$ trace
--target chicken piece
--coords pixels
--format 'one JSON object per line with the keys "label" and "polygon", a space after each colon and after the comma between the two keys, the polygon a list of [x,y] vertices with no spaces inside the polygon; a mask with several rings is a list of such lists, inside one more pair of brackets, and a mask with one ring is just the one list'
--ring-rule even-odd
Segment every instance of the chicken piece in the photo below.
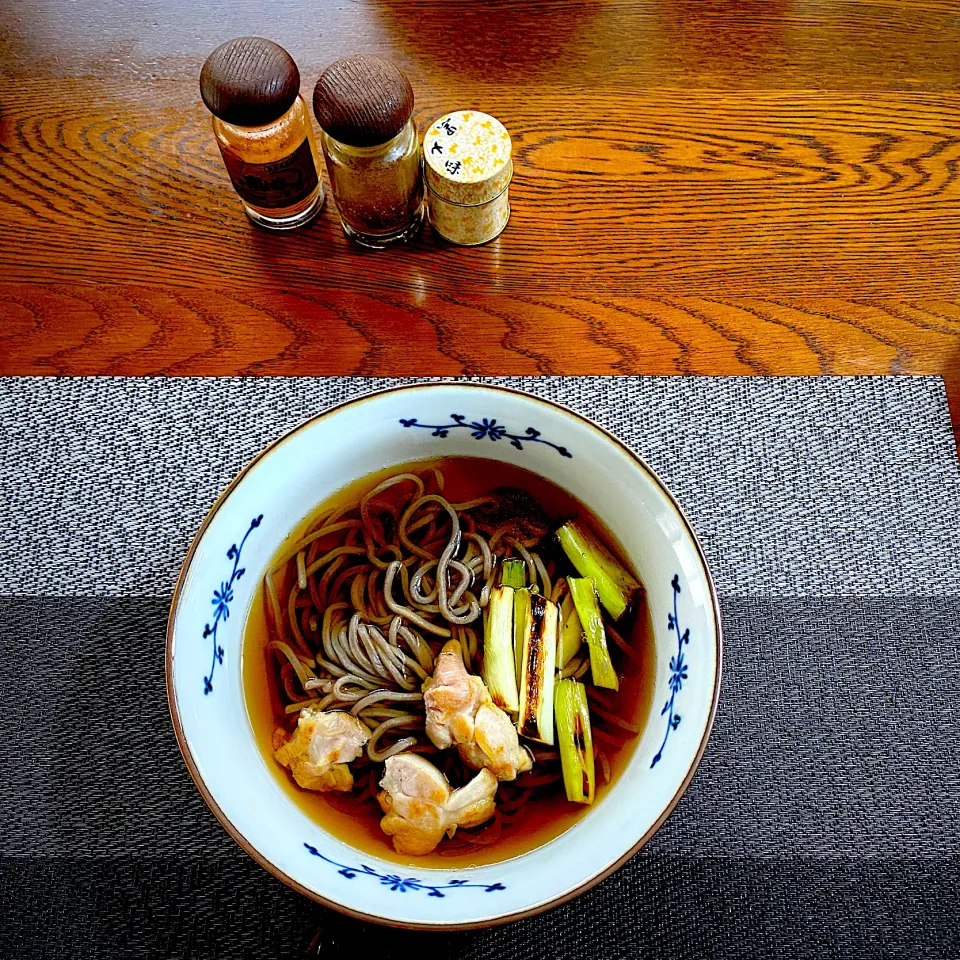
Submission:
{"label": "chicken piece", "polygon": [[445,644],[436,660],[434,676],[426,681],[423,688],[426,713],[426,731],[432,742],[440,749],[473,741],[474,719],[481,704],[491,699],[482,678],[468,673],[464,664],[460,643],[454,639]]}
{"label": "chicken piece", "polygon": [[466,785],[453,791],[442,772],[429,761],[416,754],[401,753],[387,759],[378,800],[385,814],[380,826],[392,840],[396,852],[416,856],[432,853],[445,835],[453,837],[457,828],[478,826],[493,816],[495,809],[494,799],[498,786],[497,778],[488,770],[483,769]]}
{"label": "chicken piece", "polygon": [[518,773],[532,769],[532,760],[529,753],[520,745],[516,728],[506,713],[493,703],[488,690],[480,677],[469,674],[465,666],[459,641],[452,640],[446,643],[438,656],[433,677],[425,682],[423,690],[426,715],[426,731],[432,742],[441,750],[456,745],[463,761],[474,769],[488,768],[501,780],[514,780]]}
{"label": "chicken piece", "polygon": [[289,768],[297,784],[306,789],[323,792],[332,791],[349,792],[353,786],[353,776],[347,764],[359,756],[370,737],[369,731],[358,719],[347,713],[336,711],[326,712],[309,705],[300,711],[297,727],[292,736],[275,751],[275,758],[282,765]]}
{"label": "chicken piece", "polygon": [[519,743],[517,729],[504,711],[491,702],[481,705],[476,715],[474,725],[474,744],[461,744],[459,750],[465,762],[475,769],[485,767],[491,770],[499,780],[514,780],[518,773],[530,770],[533,764],[530,754]]}

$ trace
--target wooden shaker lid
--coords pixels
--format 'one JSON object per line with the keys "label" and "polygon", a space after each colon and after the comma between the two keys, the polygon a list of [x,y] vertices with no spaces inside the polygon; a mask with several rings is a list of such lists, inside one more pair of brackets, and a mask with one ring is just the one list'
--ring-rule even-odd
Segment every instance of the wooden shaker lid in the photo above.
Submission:
{"label": "wooden shaker lid", "polygon": [[201,96],[208,109],[221,120],[239,126],[250,127],[261,126],[275,121],[290,109],[299,93],[300,75],[296,64],[285,49],[272,41],[258,37],[240,37],[226,42],[215,49],[206,59],[200,74]]}
{"label": "wooden shaker lid", "polygon": [[342,143],[359,147],[379,145],[395,137],[403,128],[412,114],[414,105],[413,90],[406,76],[390,62],[374,55],[355,55],[338,60],[323,71],[315,87],[313,101],[315,114],[319,124],[328,135]]}

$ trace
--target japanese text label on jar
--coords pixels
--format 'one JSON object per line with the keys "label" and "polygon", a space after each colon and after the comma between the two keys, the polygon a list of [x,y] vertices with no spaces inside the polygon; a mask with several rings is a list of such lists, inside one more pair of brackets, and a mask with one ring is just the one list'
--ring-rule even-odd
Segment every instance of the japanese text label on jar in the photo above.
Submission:
{"label": "japanese text label on jar", "polygon": [[510,213],[508,189],[513,174],[511,137],[502,123],[491,116],[473,109],[451,112],[429,126],[424,138],[423,149],[430,221],[434,230],[451,242],[461,245],[476,245],[488,242],[500,234],[506,226]]}

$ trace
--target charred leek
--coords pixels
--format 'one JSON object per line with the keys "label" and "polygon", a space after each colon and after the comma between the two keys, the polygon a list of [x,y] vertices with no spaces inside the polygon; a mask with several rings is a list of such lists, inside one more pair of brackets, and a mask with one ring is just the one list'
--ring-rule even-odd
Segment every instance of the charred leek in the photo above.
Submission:
{"label": "charred leek", "polygon": [[494,703],[505,711],[515,714],[519,711],[519,703],[515,663],[513,629],[514,588],[502,586],[491,591],[486,612],[482,676]]}
{"label": "charred leek", "polygon": [[604,627],[599,607],[596,586],[591,578],[568,578],[568,583],[580,621],[584,631],[590,652],[591,674],[594,685],[615,690],[619,687],[617,675],[613,667],[607,645]]}
{"label": "charred leek", "polygon": [[516,589],[514,595],[514,641],[515,663],[515,675],[519,681],[522,676],[522,668],[525,628],[531,614],[530,609],[531,593],[529,589]]}
{"label": "charred leek", "polygon": [[577,521],[570,521],[557,530],[558,539],[568,557],[581,576],[593,579],[601,602],[614,620],[620,620],[641,585],[590,531],[585,525]]}
{"label": "charred leek", "polygon": [[519,710],[519,699],[517,681],[519,673],[515,651],[514,628],[514,608],[516,588],[524,588],[526,564],[521,560],[505,560],[502,567],[501,586],[491,591],[486,613],[484,646],[483,679],[496,705],[513,714],[517,714]]}
{"label": "charred leek", "polygon": [[556,605],[541,595],[518,591],[529,595],[529,615],[524,623],[520,689],[520,706],[518,728],[522,736],[552,745],[554,741],[554,697],[558,625],[558,610]]}
{"label": "charred leek", "polygon": [[582,645],[583,631],[572,596],[568,593],[564,598],[560,606],[561,628],[557,664],[558,668],[562,670],[577,653]]}
{"label": "charred leek", "polygon": [[501,577],[501,586],[517,588],[522,588],[526,586],[526,565],[523,560],[512,559],[503,561]]}
{"label": "charred leek", "polygon": [[595,764],[587,696],[584,685],[574,680],[560,680],[556,685],[555,707],[557,738],[567,799],[573,802],[592,804],[595,792]]}

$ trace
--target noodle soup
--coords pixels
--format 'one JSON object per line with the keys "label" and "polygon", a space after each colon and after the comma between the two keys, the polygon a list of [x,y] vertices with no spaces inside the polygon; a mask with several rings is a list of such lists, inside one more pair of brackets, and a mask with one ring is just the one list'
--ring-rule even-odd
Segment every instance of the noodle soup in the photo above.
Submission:
{"label": "noodle soup", "polygon": [[[299,807],[328,832],[361,851],[402,863],[450,867],[497,862],[519,855],[561,835],[591,808],[568,799],[557,746],[521,737],[533,767],[497,783],[494,814],[480,825],[459,828],[425,856],[397,852],[380,826],[385,814],[378,796],[387,755],[412,752],[436,765],[455,789],[477,774],[454,749],[438,749],[425,732],[423,692],[446,640],[459,640],[465,667],[472,676],[482,674],[488,601],[505,559],[521,560],[532,593],[565,601],[565,578],[578,575],[554,534],[560,524],[579,517],[616,553],[616,543],[583,505],[555,485],[519,467],[483,459],[454,456],[393,467],[354,483],[317,507],[286,540],[270,563],[274,587],[260,585],[246,624],[242,673],[249,715],[264,761]],[[649,714],[654,674],[654,649],[643,590],[639,590],[630,608],[606,629],[618,690],[592,686],[587,642],[558,672],[581,680],[587,693],[596,766],[594,804],[600,802],[628,761]],[[296,730],[301,703],[355,714],[371,734],[362,753],[350,762],[352,789],[321,792],[300,787],[276,758],[276,749]],[[345,677],[356,666],[358,686]],[[303,543],[321,528],[330,532]],[[415,480],[389,481],[411,473]]]}

